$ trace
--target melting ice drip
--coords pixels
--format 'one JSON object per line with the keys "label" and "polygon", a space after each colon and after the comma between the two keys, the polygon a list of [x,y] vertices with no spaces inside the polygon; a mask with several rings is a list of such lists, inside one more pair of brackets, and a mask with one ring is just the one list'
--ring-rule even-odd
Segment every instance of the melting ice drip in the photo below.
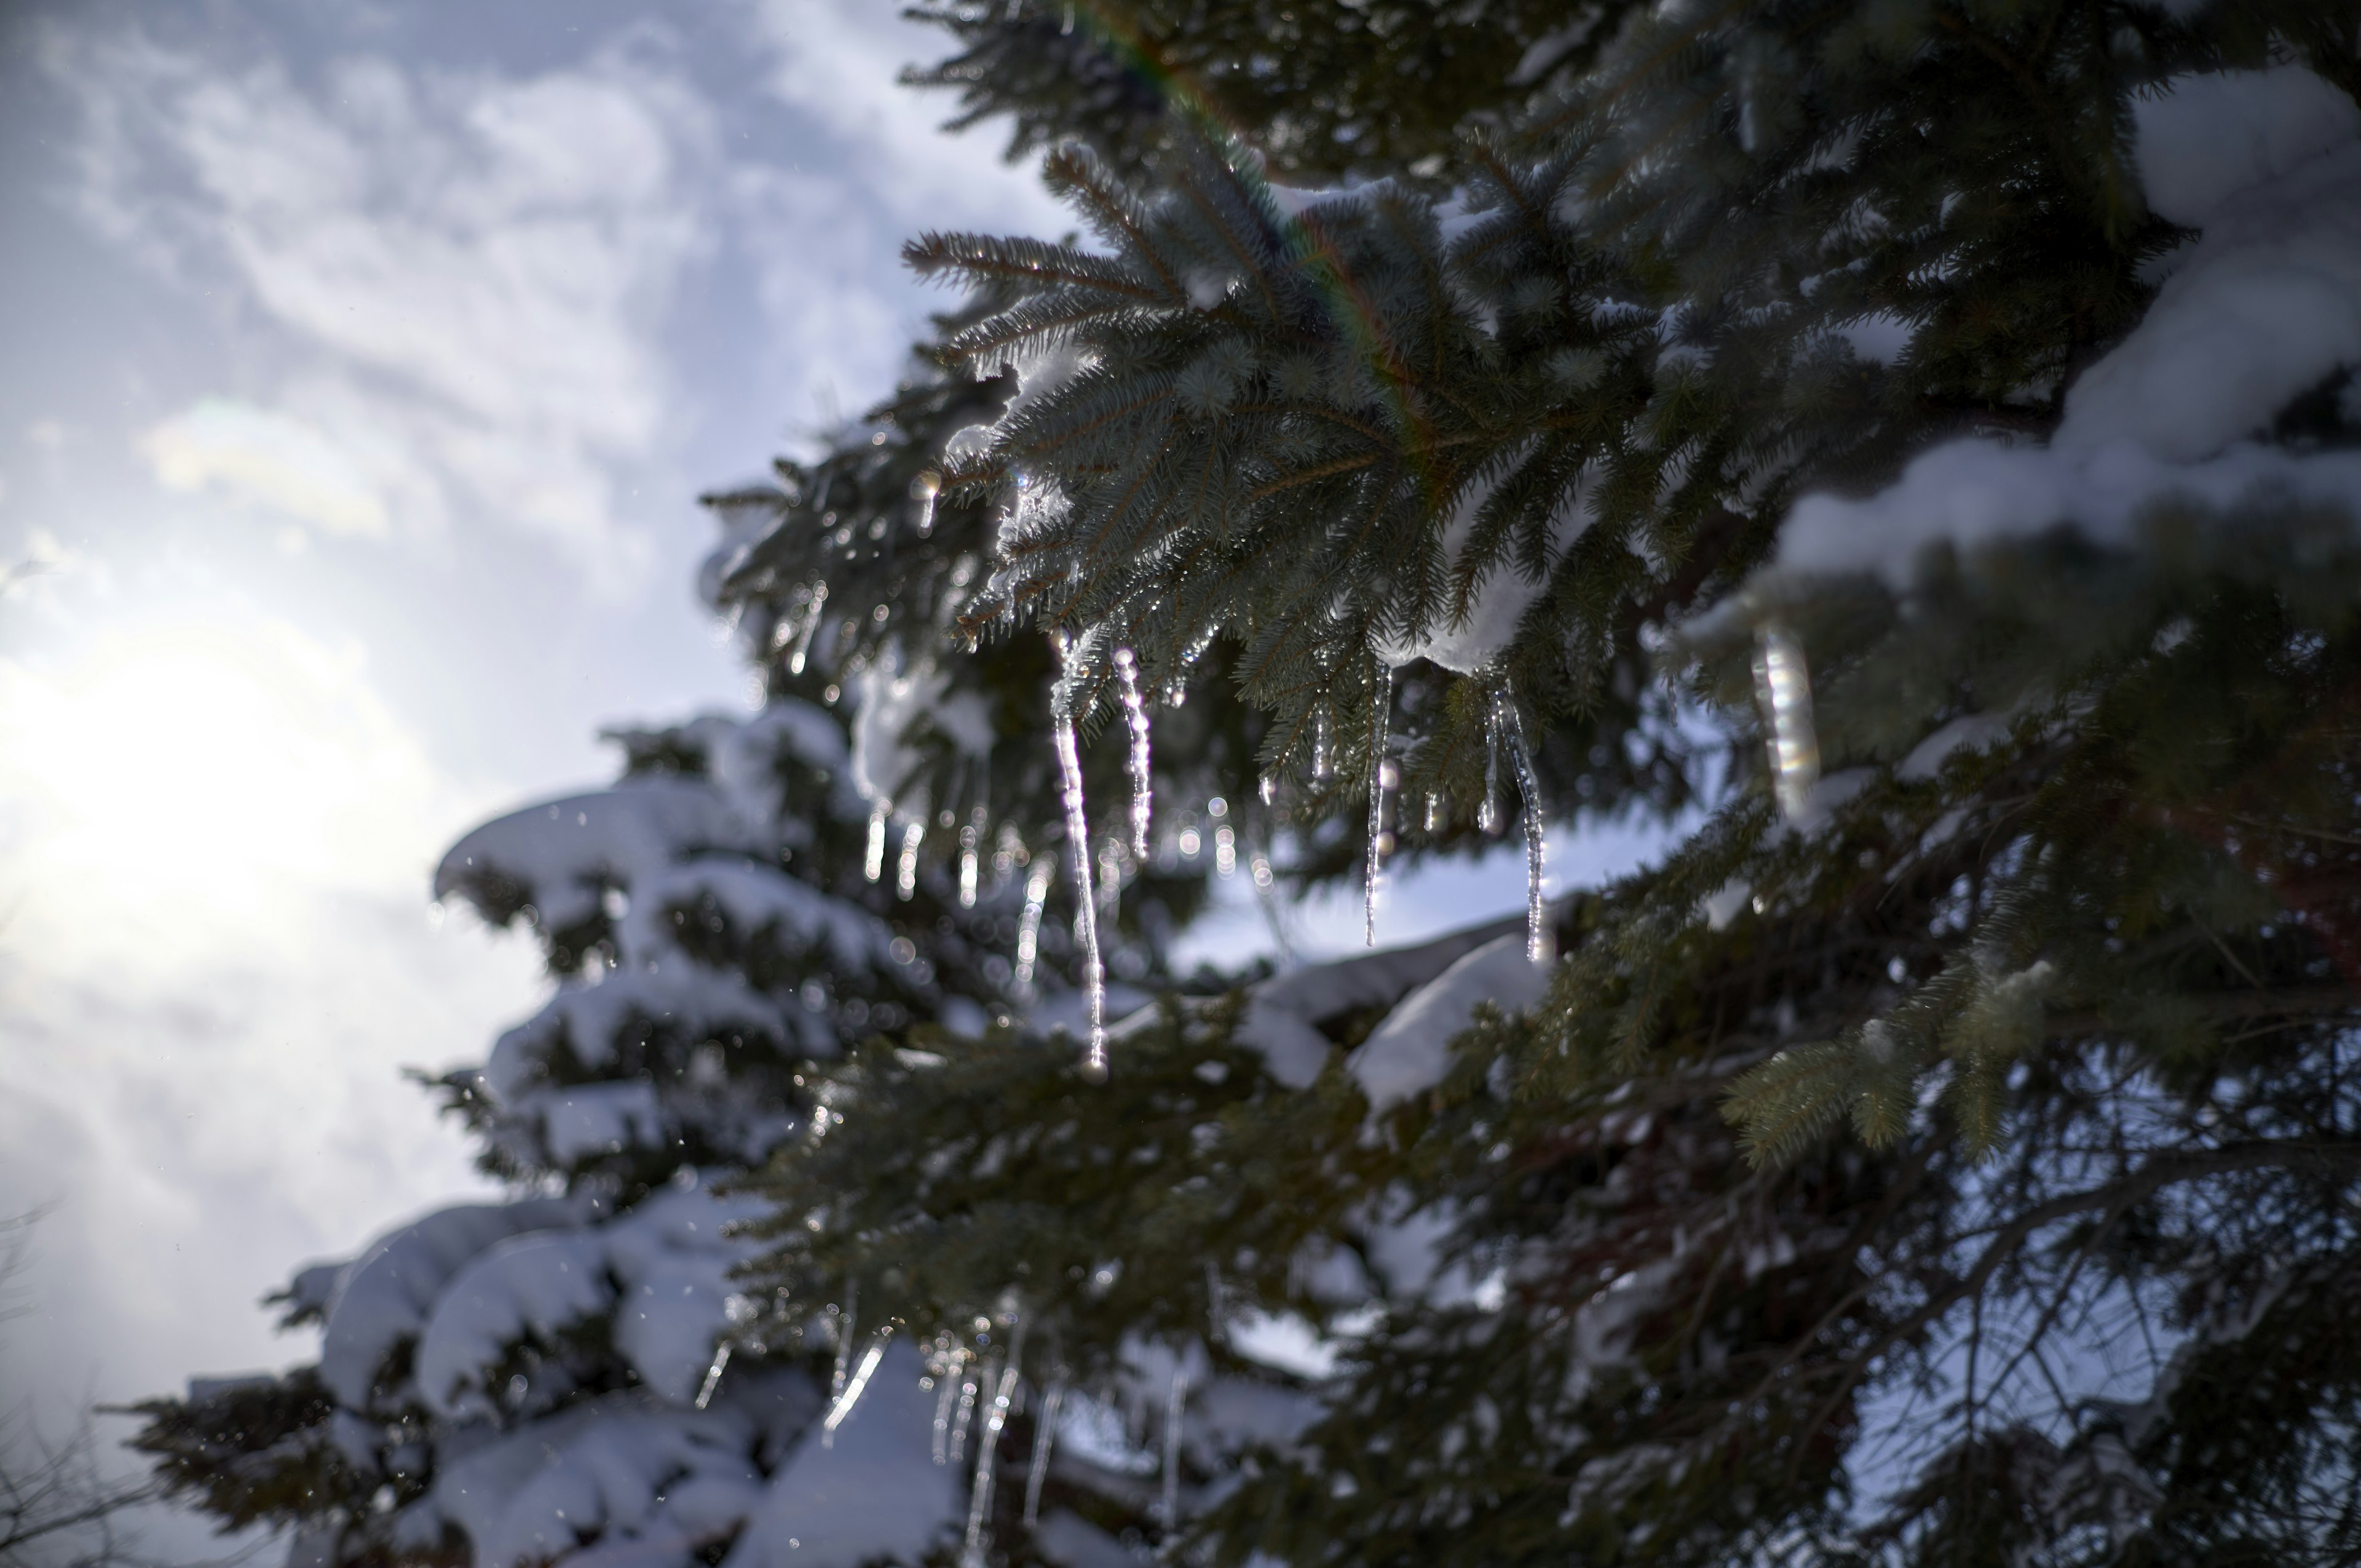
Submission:
{"label": "melting ice drip", "polygon": [[1368,764],[1368,818],[1365,869],[1365,945],[1376,947],[1376,918],[1383,856],[1391,844],[1386,827],[1387,793],[1399,777],[1396,764],[1387,754],[1393,677],[1392,667],[1382,663],[1377,666],[1376,691],[1372,707]]}
{"label": "melting ice drip", "polygon": [[1117,647],[1113,656],[1129,740],[1128,775],[1131,791],[1129,819],[1132,852],[1137,860],[1145,863],[1150,853],[1149,836],[1152,815],[1152,771],[1150,721],[1141,689],[1137,657],[1129,647]]}
{"label": "melting ice drip", "polygon": [[1519,788],[1524,828],[1528,880],[1528,958],[1537,965],[1552,961],[1554,942],[1543,892],[1545,824],[1537,778],[1519,707],[1505,675],[1493,685],[1488,720],[1489,754],[1496,757],[1505,746]]}
{"label": "melting ice drip", "polygon": [[1803,817],[1821,767],[1807,663],[1800,638],[1782,624],[1770,620],[1758,629],[1753,671],[1758,702],[1765,724],[1767,751],[1775,797],[1784,817],[1792,822]]}
{"label": "melting ice drip", "polygon": [[1069,700],[1061,688],[1053,710],[1053,741],[1061,774],[1061,795],[1075,889],[1075,930],[1080,955],[1089,1041],[1081,1071],[1088,1081],[1104,1081],[1108,1072],[1104,1022],[1104,982],[1099,946],[1086,805],[1074,722]]}

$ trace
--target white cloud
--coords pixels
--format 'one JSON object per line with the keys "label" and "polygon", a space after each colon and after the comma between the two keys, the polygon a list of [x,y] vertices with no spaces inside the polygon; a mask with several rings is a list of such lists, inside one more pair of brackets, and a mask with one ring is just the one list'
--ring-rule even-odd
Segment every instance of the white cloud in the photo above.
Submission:
{"label": "white cloud", "polygon": [[369,1230],[438,1197],[480,1187],[456,1130],[437,1124],[430,1098],[397,1081],[401,1064],[446,1062],[478,1044],[484,1019],[522,1010],[537,983],[530,950],[431,930],[423,916],[427,871],[442,846],[489,804],[447,779],[374,690],[362,655],[228,609],[101,633],[70,657],[0,659],[0,1213],[60,1200],[40,1239],[31,1316],[10,1325],[5,1347],[51,1397],[118,1398],[169,1389],[192,1371],[284,1358],[252,1303],[302,1258],[357,1245]]}
{"label": "white cloud", "polygon": [[190,492],[218,488],[269,506],[335,534],[379,539],[388,532],[387,503],[379,481],[370,469],[389,466],[382,457],[372,464],[308,422],[231,400],[206,398],[155,427],[142,439],[141,450],[157,479],[168,488]]}
{"label": "white cloud", "polygon": [[[669,64],[616,46],[578,66],[527,78],[405,67],[379,58],[346,60],[308,88],[274,58],[235,63],[165,48],[137,30],[83,34],[52,28],[43,49],[49,70],[82,100],[79,204],[98,225],[184,281],[225,279],[317,378],[329,378],[468,499],[484,519],[527,526],[561,543],[609,587],[621,587],[646,557],[645,543],[615,518],[615,466],[649,458],[669,436],[675,389],[662,335],[683,274],[706,252],[714,158],[711,116]],[[436,522],[430,505],[396,521]]]}

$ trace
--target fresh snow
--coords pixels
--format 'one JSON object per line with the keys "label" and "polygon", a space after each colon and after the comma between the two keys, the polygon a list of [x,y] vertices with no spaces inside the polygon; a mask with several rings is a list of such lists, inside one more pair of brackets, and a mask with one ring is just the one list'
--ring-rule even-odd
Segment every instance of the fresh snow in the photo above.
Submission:
{"label": "fresh snow", "polygon": [[2160,216],[2187,227],[2204,228],[2225,198],[2283,175],[2322,152],[2361,136],[2361,111],[2343,92],[2302,66],[2289,64],[2263,70],[2198,73],[2178,77],[2132,103],[2136,155],[2148,207]]}
{"label": "fresh snow", "polygon": [[1302,1089],[1316,1080],[1326,1063],[1333,1044],[1316,1026],[1321,1023],[1363,1008],[1392,1006],[1411,991],[1436,978],[1465,955],[1513,931],[1521,941],[1522,916],[1459,932],[1426,944],[1298,969],[1258,983],[1249,991],[1246,1014],[1236,1032],[1237,1042],[1260,1051],[1270,1076],[1290,1088]]}
{"label": "fresh snow", "polygon": [[795,1374],[744,1379],[706,1411],[670,1406],[637,1391],[596,1397],[542,1420],[526,1423],[444,1464],[413,1530],[447,1519],[465,1531],[473,1548],[473,1568],[511,1568],[519,1563],[543,1563],[595,1541],[590,1551],[568,1558],[581,1568],[598,1563],[686,1568],[697,1547],[725,1538],[763,1501],[764,1479],[758,1464],[808,1422],[819,1400],[808,1381]]}
{"label": "fresh snow", "polygon": [[1450,1039],[1467,1027],[1477,1003],[1488,1002],[1511,1014],[1539,1002],[1548,987],[1548,970],[1529,959],[1523,933],[1500,936],[1456,959],[1441,975],[1412,991],[1346,1059],[1346,1069],[1360,1084],[1374,1114],[1439,1084],[1448,1066]]}
{"label": "fresh snow", "polygon": [[2361,366],[2361,113],[2306,74],[2292,69],[2184,80],[2139,110],[2143,167],[2157,210],[2204,227],[2180,256],[2140,324],[2069,389],[2061,427],[2046,448],[1978,438],[1948,443],[1918,455],[1892,488],[1860,500],[1817,494],[1797,504],[1783,533],[1777,565],[1789,572],[1875,570],[1902,584],[1923,547],[1943,539],[1965,546],[2070,523],[2096,540],[2120,539],[2154,504],[2178,498],[2219,510],[2268,494],[2355,508],[2361,503],[2361,455],[2348,451],[2297,452],[2256,442],[2287,404],[2338,370]]}
{"label": "fresh snow", "polygon": [[504,1205],[470,1205],[444,1210],[388,1234],[343,1270],[328,1302],[320,1367],[323,1382],[348,1409],[367,1408],[376,1377],[397,1345],[417,1334],[448,1281],[472,1258],[508,1238],[524,1232],[577,1224],[589,1214],[589,1201],[571,1198],[530,1200]]}

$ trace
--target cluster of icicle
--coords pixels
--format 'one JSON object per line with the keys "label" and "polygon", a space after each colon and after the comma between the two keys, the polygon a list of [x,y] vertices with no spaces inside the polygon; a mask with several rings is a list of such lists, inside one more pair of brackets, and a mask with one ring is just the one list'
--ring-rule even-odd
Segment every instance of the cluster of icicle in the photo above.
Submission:
{"label": "cluster of icicle", "polygon": [[[1077,695],[1091,688],[1091,672],[1082,646],[1061,633],[1052,635],[1064,666],[1052,700],[1052,737],[1060,776],[1061,802],[1077,907],[1075,923],[1089,1034],[1081,1069],[1089,1081],[1104,1081],[1110,1071],[1105,1032],[1105,991],[1098,929],[1099,907],[1077,730]],[[1543,892],[1545,823],[1536,771],[1519,705],[1505,674],[1494,674],[1487,718],[1487,773],[1478,822],[1487,833],[1499,831],[1504,817],[1499,782],[1500,759],[1507,757],[1518,794],[1526,840],[1528,957],[1539,965],[1555,957]],[[1376,667],[1367,751],[1368,793],[1364,883],[1365,943],[1374,948],[1385,861],[1396,843],[1390,824],[1401,768],[1390,750],[1389,718],[1393,697],[1393,669],[1380,661]],[[1128,742],[1129,841],[1133,854],[1144,862],[1148,854],[1152,816],[1152,725],[1137,654],[1119,645],[1110,658]],[[1310,771],[1315,783],[1334,775],[1334,722],[1325,706],[1313,712]],[[1027,916],[1020,933],[1020,974],[1029,974],[1039,892],[1047,891],[1044,878],[1028,885]],[[1257,893],[1268,899],[1273,882],[1267,860],[1257,854],[1252,868]],[[1234,862],[1235,840],[1224,825],[1220,863],[1225,874]],[[1426,828],[1433,833],[1441,824],[1441,802],[1428,796]],[[1259,788],[1266,806],[1276,799],[1278,779],[1266,774]],[[1181,689],[1176,686],[1167,697],[1177,706]]]}
{"label": "cluster of icicle", "polygon": [[[1013,1332],[1005,1357],[980,1354],[944,1333],[924,1348],[924,1365],[939,1390],[931,1433],[933,1464],[957,1468],[964,1464],[972,1428],[975,1449],[960,1568],[983,1568],[988,1560],[989,1528],[1002,1434],[1019,1404],[1027,1319],[1013,1310],[1004,1319]],[[882,1364],[898,1325],[889,1321],[873,1331],[856,1362],[858,1287],[848,1284],[842,1313],[829,1308],[836,1347],[828,1404],[821,1421],[821,1446],[832,1447],[835,1435],[854,1411]],[[1168,1533],[1178,1527],[1182,1431],[1189,1387],[1185,1362],[1177,1362],[1170,1381],[1164,1421],[1159,1523]],[[1067,1387],[1062,1378],[1052,1377],[1040,1393],[1021,1518],[1024,1529],[1035,1529]],[[697,1405],[704,1408],[730,1357],[727,1340],[719,1350]]]}

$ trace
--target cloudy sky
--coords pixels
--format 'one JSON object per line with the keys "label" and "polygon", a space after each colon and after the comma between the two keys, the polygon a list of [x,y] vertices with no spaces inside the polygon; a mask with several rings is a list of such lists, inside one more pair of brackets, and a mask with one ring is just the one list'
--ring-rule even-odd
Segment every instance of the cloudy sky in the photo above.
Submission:
{"label": "cloudy sky", "polygon": [[[32,1311],[0,1326],[0,1393],[35,1395],[53,1420],[86,1398],[124,1399],[302,1355],[254,1304],[302,1261],[350,1252],[388,1223],[478,1186],[461,1142],[399,1071],[471,1059],[540,993],[531,952],[428,909],[426,876],[444,845],[487,813],[609,775],[598,727],[744,703],[744,679],[688,588],[707,532],[692,496],[744,476],[887,390],[930,302],[895,261],[901,238],[926,225],[1060,233],[1060,215],[989,132],[953,140],[933,129],[949,109],[894,87],[895,70],[937,47],[883,2],[724,0],[663,8],[592,0],[206,0],[168,7],[78,0],[0,15],[0,1216],[53,1204],[17,1292]],[[1516,906],[1521,892],[1508,864],[1455,878],[1390,934]],[[1306,927],[1338,938],[1358,923],[1338,908]]]}

